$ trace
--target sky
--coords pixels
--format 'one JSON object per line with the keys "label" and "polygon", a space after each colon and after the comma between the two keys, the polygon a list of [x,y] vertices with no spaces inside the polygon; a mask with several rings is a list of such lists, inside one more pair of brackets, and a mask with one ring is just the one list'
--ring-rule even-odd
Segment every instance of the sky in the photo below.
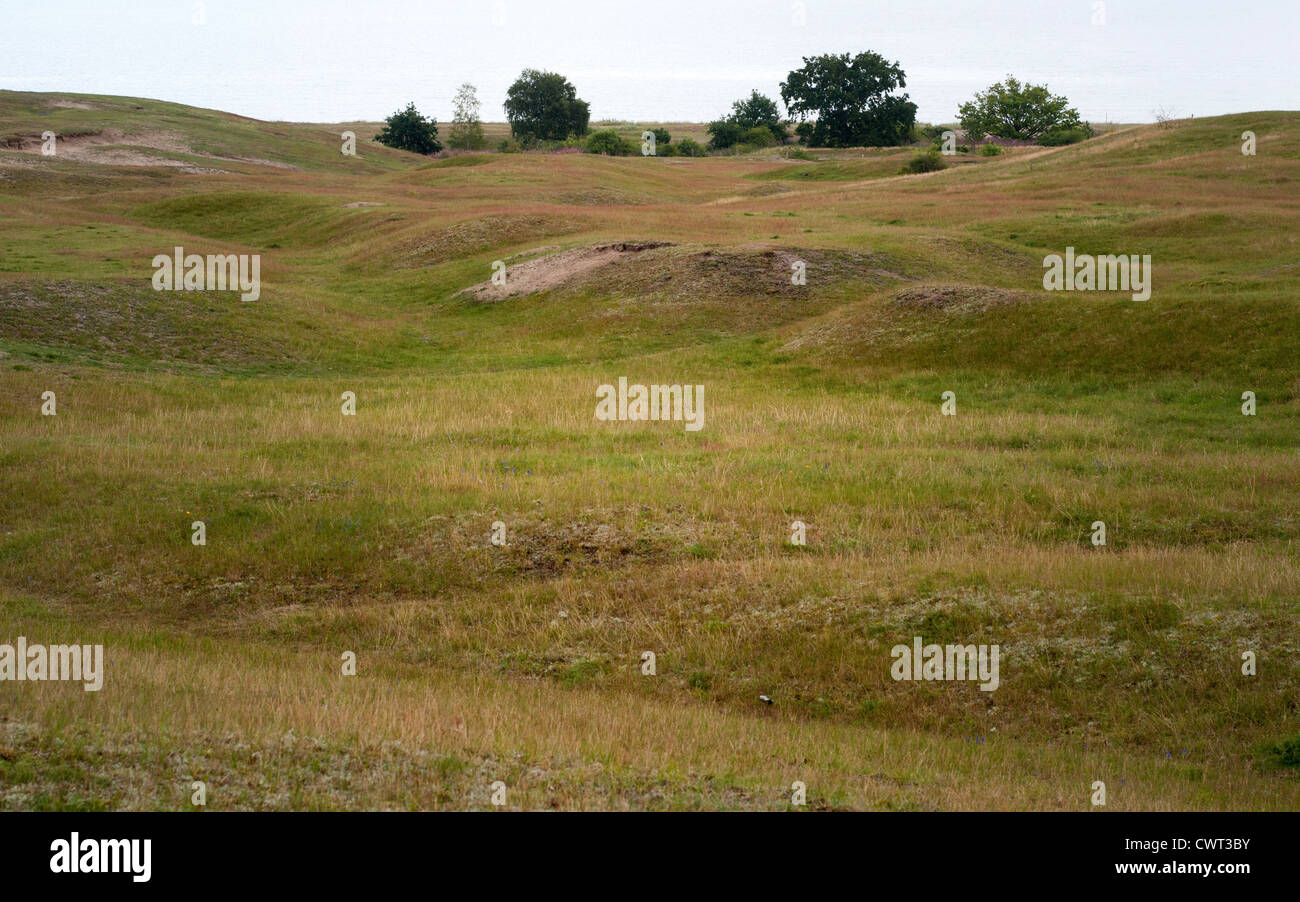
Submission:
{"label": "sky", "polygon": [[1009,73],[1062,94],[1090,121],[1147,122],[1160,110],[1183,116],[1300,108],[1300,0],[856,0],[381,0],[0,0],[0,89],[127,95],[174,101],[263,119],[320,122],[379,120],[412,100],[423,113],[447,121],[456,89],[464,81],[477,86],[484,120],[501,122],[506,89],[524,67],[564,73],[591,107],[592,120],[709,121],[727,113],[732,102],[755,89],[779,100],[779,83],[809,55],[872,50],[901,65],[920,121],[952,122],[958,105]]}

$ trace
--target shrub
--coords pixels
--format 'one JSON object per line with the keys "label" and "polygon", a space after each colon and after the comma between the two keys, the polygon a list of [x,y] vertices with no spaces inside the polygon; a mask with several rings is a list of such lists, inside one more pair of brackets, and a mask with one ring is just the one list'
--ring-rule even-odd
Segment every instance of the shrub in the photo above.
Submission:
{"label": "shrub", "polygon": [[755,149],[765,148],[773,146],[777,143],[776,139],[771,130],[764,126],[757,126],[742,132],[741,143]]}
{"label": "shrub", "polygon": [[585,149],[587,153],[613,155],[627,155],[627,143],[612,128],[595,132],[586,141]]}
{"label": "shrub", "polygon": [[519,153],[523,151],[523,147],[519,142],[508,139],[504,139],[499,142],[497,149],[500,153]]}
{"label": "shrub", "polygon": [[1039,138],[1037,143],[1042,146],[1062,146],[1077,143],[1092,137],[1094,133],[1092,128],[1087,122],[1078,127],[1061,129],[1055,129],[1046,133]]}
{"label": "shrub", "polygon": [[989,157],[1003,154],[1003,148],[999,145],[992,143],[987,143],[982,145],[979,151],[980,155]]}
{"label": "shrub", "polygon": [[709,148],[713,150],[726,149],[740,142],[743,134],[741,126],[732,121],[724,119],[715,121],[709,124],[707,130],[710,135]]}
{"label": "shrub", "polygon": [[1300,734],[1277,743],[1271,747],[1270,751],[1276,765],[1283,767],[1294,768],[1300,767]]}
{"label": "shrub", "polygon": [[387,117],[385,127],[375,136],[374,140],[387,146],[420,154],[432,154],[441,151],[442,146],[437,139],[437,128],[436,121],[422,116],[411,102],[406,108]]}
{"label": "shrub", "polygon": [[947,168],[939,153],[931,151],[917,155],[906,163],[900,171],[904,174],[915,174],[941,170]]}
{"label": "shrub", "polygon": [[702,157],[706,155],[706,148],[698,142],[688,137],[682,139],[675,145],[678,155],[686,157]]}

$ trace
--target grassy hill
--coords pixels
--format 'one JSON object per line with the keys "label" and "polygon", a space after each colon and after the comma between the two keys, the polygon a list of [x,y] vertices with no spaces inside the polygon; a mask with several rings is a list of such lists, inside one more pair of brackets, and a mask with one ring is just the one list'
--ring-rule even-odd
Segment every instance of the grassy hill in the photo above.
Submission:
{"label": "grassy hill", "polygon": [[[108,665],[102,692],[60,683],[5,683],[0,696],[0,808],[189,808],[190,780],[206,780],[210,808],[486,807],[492,781],[508,783],[510,807],[782,808],[800,779],[814,808],[1088,808],[1093,780],[1107,782],[1109,808],[1297,808],[1299,716],[1300,256],[1300,113],[1265,112],[1116,130],[1072,148],[1015,148],[918,177],[897,175],[913,150],[869,150],[798,162],[773,154],[695,160],[500,153],[431,160],[377,146],[359,125],[357,158],[339,153],[339,127],[265,122],[145,99],[0,91],[0,640],[104,642]],[[1146,303],[1123,294],[1044,292],[1042,259],[1069,246],[1081,253],[1151,254],[1154,290]],[[618,381],[705,385],[705,428],[595,420],[596,387]],[[178,245],[193,254],[261,254],[261,297],[249,304],[230,291],[154,292],[151,260]],[[891,648],[913,640],[1001,646],[1001,686],[891,680]],[[38,153],[44,129],[64,135],[55,158]],[[790,545],[792,521],[807,523],[807,546]],[[1240,154],[1245,129],[1258,134],[1258,156]],[[494,261],[507,264],[507,288],[491,287]],[[343,652],[357,654],[357,676],[339,675]],[[57,394],[57,416],[40,415],[44,391]],[[206,523],[207,545],[190,544],[192,522]],[[641,674],[642,652],[656,653],[657,675]],[[1257,675],[1241,674],[1242,652],[1257,655]],[[792,263],[806,264],[807,285],[791,284]]]}

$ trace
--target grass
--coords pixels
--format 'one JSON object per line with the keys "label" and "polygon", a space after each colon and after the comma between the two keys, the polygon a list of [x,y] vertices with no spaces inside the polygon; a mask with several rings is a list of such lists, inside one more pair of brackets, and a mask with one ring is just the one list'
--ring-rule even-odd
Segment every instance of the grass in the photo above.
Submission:
{"label": "grass", "polygon": [[[1295,808],[1300,575],[1295,552],[1300,328],[1294,246],[1300,115],[1270,112],[1122,130],[1053,151],[1019,148],[918,178],[896,176],[911,151],[691,160],[509,154],[426,160],[364,144],[359,161],[338,157],[334,127],[263,123],[151,101],[0,92],[7,134],[57,129],[148,135],[163,129],[224,172],[185,172],[0,150],[0,640],[104,642],[109,671],[99,694],[65,684],[5,683],[0,694],[0,806],[20,809],[187,808],[192,780],[206,781],[210,808],[480,808],[500,778],[514,808],[785,809],[791,781],[806,781],[813,809],[1088,808],[1093,780],[1106,780],[1110,807],[1135,809]],[[492,262],[623,240],[672,242],[528,295],[485,304],[459,292],[490,277]],[[1152,253],[1153,299],[1042,292],[1041,258],[1070,244],[1081,252]],[[152,292],[149,260],[179,244],[196,253],[261,253],[263,295]],[[706,427],[594,421],[595,386],[618,380],[705,385]],[[919,634],[928,641],[999,644],[1002,686],[892,681],[890,648]],[[1260,156],[1243,159],[1231,134],[1257,131]],[[791,521],[807,523],[808,546],[789,544]],[[358,654],[358,676],[340,676],[342,652]],[[56,392],[58,416],[40,416],[42,392]],[[1093,521],[1107,523],[1107,546],[1090,544]],[[207,546],[189,543],[194,520],[206,522]],[[340,414],[342,392],[356,392],[357,416]],[[1241,415],[1242,392],[1257,394],[1257,416]],[[943,392],[955,392],[957,416],[940,415]],[[806,263],[807,285],[790,283],[794,259]],[[656,652],[656,676],[640,673],[645,650]]]}

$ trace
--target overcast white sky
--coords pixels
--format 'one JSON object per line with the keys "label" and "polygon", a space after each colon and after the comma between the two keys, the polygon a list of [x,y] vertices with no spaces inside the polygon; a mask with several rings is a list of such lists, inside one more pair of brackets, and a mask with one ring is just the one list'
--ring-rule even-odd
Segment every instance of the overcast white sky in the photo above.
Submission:
{"label": "overcast white sky", "polygon": [[780,80],[808,54],[873,50],[901,63],[922,121],[952,121],[958,104],[1009,72],[1066,94],[1087,120],[1150,121],[1157,106],[1199,116],[1255,110],[1300,108],[1300,0],[856,0],[431,0],[137,0],[0,0],[0,88],[146,96],[220,109],[265,119],[332,121],[381,118],[410,100],[441,121],[448,118],[455,89],[464,80],[478,85],[485,120],[501,120],[505,90],[524,66],[559,71],[573,81],[597,118],[706,121],[725,113],[733,100],[756,88],[777,99]]}

